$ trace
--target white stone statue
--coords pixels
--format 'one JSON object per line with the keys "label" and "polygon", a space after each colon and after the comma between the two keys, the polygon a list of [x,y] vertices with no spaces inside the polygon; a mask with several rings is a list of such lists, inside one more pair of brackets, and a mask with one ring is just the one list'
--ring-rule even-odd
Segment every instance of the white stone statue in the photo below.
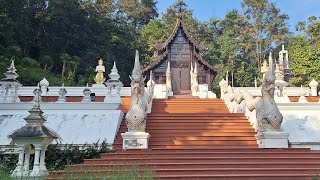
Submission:
{"label": "white stone statue", "polygon": [[195,67],[193,68],[191,63],[190,77],[191,75],[191,90],[193,94],[197,92],[199,88],[198,79],[197,63],[195,61]]}
{"label": "white stone statue", "polygon": [[256,105],[256,114],[258,123],[258,127],[260,132],[269,131],[281,131],[281,125],[283,118],[283,117],[278,108],[274,99],[275,81],[275,73],[273,65],[270,65],[268,70],[263,81],[262,86],[261,93],[262,91],[262,97],[257,100]]}
{"label": "white stone statue", "polygon": [[168,63],[166,73],[166,86],[167,92],[172,92],[172,87],[171,76],[171,72],[170,61],[168,61]]}
{"label": "white stone statue", "polygon": [[154,79],[154,76],[152,70],[150,72],[150,78],[148,82],[147,83],[147,89],[151,97],[152,94],[153,95],[155,83],[153,79]]}
{"label": "white stone statue", "polygon": [[224,94],[226,93],[228,85],[226,80],[222,79],[219,83],[220,89],[220,98],[223,99],[224,99]]}
{"label": "white stone statue", "polygon": [[147,111],[148,107],[147,107],[149,95],[146,92],[144,87],[145,83],[144,84],[145,78],[143,78],[142,72],[140,68],[139,55],[138,51],[136,51],[136,54],[134,68],[130,77],[131,81],[131,93],[132,99],[129,111],[126,115],[125,119],[128,129],[129,132],[145,132],[147,116]]}

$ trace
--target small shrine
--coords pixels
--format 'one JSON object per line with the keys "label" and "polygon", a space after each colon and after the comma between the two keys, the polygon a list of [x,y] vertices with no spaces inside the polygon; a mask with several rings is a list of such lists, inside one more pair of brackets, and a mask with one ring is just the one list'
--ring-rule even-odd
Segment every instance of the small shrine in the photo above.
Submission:
{"label": "small shrine", "polygon": [[[16,179],[44,179],[48,174],[45,164],[45,152],[49,144],[55,139],[59,138],[58,134],[43,125],[47,121],[43,116],[43,112],[40,108],[40,94],[42,93],[39,85],[34,91],[35,96],[32,108],[29,112],[30,114],[25,118],[24,118],[27,124],[8,135],[9,138],[12,138],[13,143],[17,145],[19,154],[18,161],[15,169],[12,173],[12,177]],[[30,164],[30,155],[34,153],[34,163],[31,171],[29,168]]]}
{"label": "small shrine", "polygon": [[[183,22],[181,15],[177,18],[177,20],[175,27],[172,33],[168,39],[161,46],[157,47],[156,55],[157,53],[157,59],[147,67],[143,71],[144,75],[149,75],[152,70],[155,78],[155,84],[167,84],[169,70],[171,75],[170,79],[171,81],[172,91],[174,95],[185,94],[191,94],[192,90],[192,85],[195,80],[192,80],[192,73],[196,78],[197,82],[200,84],[207,84],[209,89],[211,89],[211,83],[215,77],[217,73],[213,66],[201,57],[200,50],[203,48],[193,40],[186,27]],[[170,69],[166,70],[168,66]],[[193,73],[195,69],[197,72]]]}
{"label": "small shrine", "polygon": [[6,76],[6,77],[0,80],[0,84],[2,88],[2,93],[0,97],[0,102],[7,103],[21,102],[20,101],[20,100],[17,92],[19,87],[23,86],[21,84],[16,78],[20,77],[19,76],[16,72],[17,71],[14,64],[14,60],[12,60],[10,67],[9,67],[7,72],[3,74]]}

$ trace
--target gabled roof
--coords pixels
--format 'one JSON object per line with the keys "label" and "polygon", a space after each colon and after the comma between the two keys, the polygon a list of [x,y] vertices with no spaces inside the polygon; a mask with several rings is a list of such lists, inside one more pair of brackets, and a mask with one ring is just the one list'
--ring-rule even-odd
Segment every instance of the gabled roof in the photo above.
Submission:
{"label": "gabled roof", "polygon": [[143,72],[148,72],[153,69],[153,68],[159,64],[167,57],[168,53],[166,50],[164,53],[163,52],[160,56],[159,55],[155,61],[154,61],[149,65],[145,68],[144,68]]}
{"label": "gabled roof", "polygon": [[181,18],[179,18],[178,17],[177,22],[173,31],[169,37],[157,50],[160,51],[164,52],[160,54],[155,61],[154,61],[142,71],[145,72],[143,73],[148,72],[154,68],[164,60],[168,55],[168,48],[167,48],[174,39],[177,36],[180,29],[183,31],[186,37],[193,46],[195,47],[193,51],[194,56],[198,59],[198,61],[216,74],[217,72],[212,65],[211,65],[206,61],[202,59],[201,55],[200,55],[196,52],[202,49],[202,47],[196,43],[190,35]]}
{"label": "gabled roof", "polygon": [[192,37],[188,32],[188,30],[181,19],[179,18],[178,18],[174,29],[170,36],[169,37],[158,49],[159,50],[161,50],[166,49],[166,48],[173,40],[177,35],[179,31],[179,29],[182,29],[184,32],[187,38],[190,42],[192,44],[199,50],[200,50],[203,48],[195,42]]}

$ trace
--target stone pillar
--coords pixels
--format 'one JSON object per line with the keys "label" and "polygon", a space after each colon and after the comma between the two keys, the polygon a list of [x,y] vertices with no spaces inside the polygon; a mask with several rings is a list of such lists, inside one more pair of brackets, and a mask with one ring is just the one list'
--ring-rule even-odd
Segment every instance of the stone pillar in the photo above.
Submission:
{"label": "stone pillar", "polygon": [[30,176],[36,177],[34,176],[38,176],[42,175],[40,173],[40,161],[39,163],[41,148],[38,144],[37,146],[36,144],[35,149],[34,163],[32,173],[31,171]]}
{"label": "stone pillar", "polygon": [[19,177],[23,175],[23,170],[24,154],[24,146],[22,145],[20,146],[18,146],[19,157],[18,158],[18,164],[17,162],[15,170],[12,172],[12,176],[14,177],[18,177],[17,176]]}
{"label": "stone pillar", "polygon": [[15,86],[14,91],[15,89],[14,94],[15,98],[14,102],[21,102],[18,94],[18,90],[19,86]]}
{"label": "stone pillar", "polygon": [[92,102],[91,101],[91,96],[90,98],[91,91],[88,86],[88,83],[86,87],[83,91],[84,96],[81,102],[84,103]]}
{"label": "stone pillar", "polygon": [[318,82],[313,79],[309,84],[309,85],[311,89],[311,96],[317,96],[317,92]]}
{"label": "stone pillar", "polygon": [[299,92],[299,97],[300,95],[298,102],[303,103],[307,103],[308,102],[306,97],[305,96],[306,92],[304,91],[302,85],[301,88]]}
{"label": "stone pillar", "polygon": [[23,169],[24,173],[23,171],[23,176],[29,176],[30,171],[29,166],[30,162],[29,164],[30,160],[30,153],[31,145],[27,145],[24,150],[25,152],[25,157]]}
{"label": "stone pillar", "polygon": [[45,154],[47,147],[47,145],[43,145],[41,149],[40,162],[40,171],[42,175],[48,175],[48,173],[47,169],[45,165]]}

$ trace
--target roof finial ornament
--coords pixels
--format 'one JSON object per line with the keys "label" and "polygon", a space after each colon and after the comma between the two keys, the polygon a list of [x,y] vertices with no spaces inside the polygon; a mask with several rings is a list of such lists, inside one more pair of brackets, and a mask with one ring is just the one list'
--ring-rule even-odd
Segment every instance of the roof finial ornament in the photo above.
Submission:
{"label": "roof finial ornament", "polygon": [[176,14],[178,19],[182,20],[182,8],[184,5],[184,4],[183,0],[179,0],[177,4],[177,6],[178,10]]}

